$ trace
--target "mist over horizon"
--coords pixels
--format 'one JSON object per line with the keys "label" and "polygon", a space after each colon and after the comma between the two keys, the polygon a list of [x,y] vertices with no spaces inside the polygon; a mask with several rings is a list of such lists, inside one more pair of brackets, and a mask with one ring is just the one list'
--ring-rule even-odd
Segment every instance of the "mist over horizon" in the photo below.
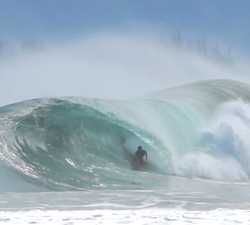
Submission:
{"label": "mist over horizon", "polygon": [[[0,106],[36,98],[70,96],[126,100],[171,87],[202,80],[219,79],[231,79],[245,82],[249,82],[249,70],[248,44],[246,25],[239,21],[245,21],[248,14],[243,10],[247,8],[248,3],[226,5],[214,2],[210,4],[193,1],[186,3],[182,1],[171,2],[161,1],[154,5],[150,1],[130,3],[126,1],[118,4],[114,1],[93,3],[88,1],[65,3],[58,1],[52,1],[35,2],[28,0],[24,0],[22,5],[18,3],[14,5],[4,1],[0,10],[0,25],[4,28],[0,38],[2,45],[2,54],[0,59],[1,81],[1,87]],[[31,41],[40,49],[36,51],[24,51],[23,47]],[[239,17],[233,19],[230,12],[232,8]],[[180,15],[175,14],[180,11]]]}
{"label": "mist over horizon", "polygon": [[231,79],[248,82],[250,77],[247,76],[249,69],[248,65],[241,59],[234,58],[234,62],[228,63],[212,59],[189,49],[185,48],[180,49],[160,41],[157,35],[146,35],[114,33],[98,33],[92,36],[84,37],[57,45],[46,47],[40,51],[30,52],[19,52],[1,61],[2,86],[2,94],[0,101],[1,106],[35,98],[52,97],[72,96],[92,98],[97,98],[120,99],[121,100],[133,98],[152,92],[187,83],[209,79]]}

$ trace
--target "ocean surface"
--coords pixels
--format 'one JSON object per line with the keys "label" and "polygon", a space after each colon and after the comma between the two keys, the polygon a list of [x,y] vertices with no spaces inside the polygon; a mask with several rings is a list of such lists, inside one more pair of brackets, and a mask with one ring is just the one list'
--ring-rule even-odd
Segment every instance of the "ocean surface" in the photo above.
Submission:
{"label": "ocean surface", "polygon": [[[35,99],[4,106],[0,108],[0,224],[56,224],[60,225],[91,224],[220,224],[250,224],[250,182],[250,84],[231,80],[206,80],[171,88],[125,101],[76,97],[48,98]],[[138,146],[142,146],[147,152],[149,161],[141,166],[133,167],[134,154]]]}

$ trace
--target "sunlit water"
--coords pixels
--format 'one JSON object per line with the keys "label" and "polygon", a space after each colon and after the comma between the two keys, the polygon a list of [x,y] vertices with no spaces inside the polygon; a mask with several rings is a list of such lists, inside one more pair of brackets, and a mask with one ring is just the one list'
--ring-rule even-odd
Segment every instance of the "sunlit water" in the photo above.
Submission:
{"label": "sunlit water", "polygon": [[[5,106],[0,108],[1,137],[0,142],[1,171],[0,224],[149,224],[249,224],[249,207],[250,145],[249,139],[250,131],[250,89],[249,84],[226,80],[210,80],[178,87],[127,101],[75,98],[36,99]],[[138,170],[132,170],[133,155],[139,144],[148,151],[149,163]]]}

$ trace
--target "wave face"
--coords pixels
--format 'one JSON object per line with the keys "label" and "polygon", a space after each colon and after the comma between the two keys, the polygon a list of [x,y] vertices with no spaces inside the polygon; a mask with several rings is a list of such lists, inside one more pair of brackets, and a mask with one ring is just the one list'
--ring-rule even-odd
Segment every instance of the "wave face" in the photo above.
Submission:
{"label": "wave face", "polygon": [[[249,181],[250,172],[249,162],[250,158],[250,85],[243,83],[226,80],[208,80],[149,94],[140,98],[127,101],[121,101],[79,98],[37,99],[5,106],[0,108],[1,137],[0,142],[1,172],[2,192],[11,191],[73,190],[92,189],[134,189],[163,188],[169,176],[199,177],[209,179]],[[148,166],[139,171],[132,170],[131,165],[134,153],[140,144],[148,152],[149,160]],[[149,178],[152,182],[147,182]]]}

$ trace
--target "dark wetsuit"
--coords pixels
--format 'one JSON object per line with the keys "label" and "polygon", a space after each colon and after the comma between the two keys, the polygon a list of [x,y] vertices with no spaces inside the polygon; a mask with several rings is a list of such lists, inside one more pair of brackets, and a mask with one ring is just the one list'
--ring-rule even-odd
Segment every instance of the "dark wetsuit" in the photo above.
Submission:
{"label": "dark wetsuit", "polygon": [[146,156],[147,159],[148,157],[147,156],[147,152],[144,150],[137,150],[135,154],[138,161],[139,160],[141,163],[143,161],[143,157]]}

